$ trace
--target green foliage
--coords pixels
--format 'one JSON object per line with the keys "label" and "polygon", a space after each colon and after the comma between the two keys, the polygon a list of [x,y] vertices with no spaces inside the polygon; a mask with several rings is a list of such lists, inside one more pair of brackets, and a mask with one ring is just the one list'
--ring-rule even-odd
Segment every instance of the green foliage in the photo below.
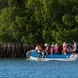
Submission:
{"label": "green foliage", "polygon": [[71,42],[75,39],[76,40],[78,40],[78,36],[77,38],[78,32],[78,0],[0,0],[0,31],[0,42],[18,42],[22,41],[22,42],[30,44],[33,43],[43,42],[47,42],[51,44],[52,42],[56,42],[62,45],[63,41]]}
{"label": "green foliage", "polygon": [[78,24],[78,15],[75,16],[75,20]]}
{"label": "green foliage", "polygon": [[69,14],[65,14],[62,18],[62,22],[65,24],[66,28],[66,29],[70,29],[74,24],[74,16],[70,16]]}

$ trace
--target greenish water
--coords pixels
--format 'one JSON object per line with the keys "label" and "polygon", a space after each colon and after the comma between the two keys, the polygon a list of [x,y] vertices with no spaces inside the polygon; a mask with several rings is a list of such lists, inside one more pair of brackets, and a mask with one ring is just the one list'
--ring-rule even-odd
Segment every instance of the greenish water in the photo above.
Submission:
{"label": "greenish water", "polygon": [[1,59],[0,62],[0,78],[78,78],[78,59],[77,61],[65,62],[54,61],[42,62],[28,61],[27,61],[24,59]]}

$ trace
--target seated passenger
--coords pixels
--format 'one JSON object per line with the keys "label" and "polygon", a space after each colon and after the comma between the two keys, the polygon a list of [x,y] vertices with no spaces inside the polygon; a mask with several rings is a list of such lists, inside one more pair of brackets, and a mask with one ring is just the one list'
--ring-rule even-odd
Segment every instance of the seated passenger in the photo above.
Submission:
{"label": "seated passenger", "polygon": [[71,46],[69,45],[67,45],[67,54],[71,54]]}
{"label": "seated passenger", "polygon": [[71,49],[71,53],[76,53],[77,49],[77,45],[75,41],[74,44],[73,44]]}
{"label": "seated passenger", "polygon": [[35,51],[39,53],[39,44],[37,44],[36,48],[35,46]]}
{"label": "seated passenger", "polygon": [[53,56],[54,52],[54,45],[51,45],[50,51],[50,55],[51,53]]}
{"label": "seated passenger", "polygon": [[56,44],[55,43],[54,50],[54,54],[57,55],[59,54],[59,46]]}
{"label": "seated passenger", "polygon": [[72,54],[73,52],[74,54],[74,45],[72,45],[70,50]]}
{"label": "seated passenger", "polygon": [[62,54],[67,54],[67,45],[64,41],[62,48]]}
{"label": "seated passenger", "polygon": [[50,51],[50,49],[49,44],[45,43],[44,47],[45,45],[44,54],[47,55],[48,55]]}

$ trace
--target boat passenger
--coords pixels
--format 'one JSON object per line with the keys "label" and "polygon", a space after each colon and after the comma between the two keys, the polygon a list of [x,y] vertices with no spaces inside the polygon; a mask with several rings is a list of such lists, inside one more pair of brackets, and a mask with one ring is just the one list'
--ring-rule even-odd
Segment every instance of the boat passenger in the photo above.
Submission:
{"label": "boat passenger", "polygon": [[72,53],[76,53],[77,49],[77,45],[75,41],[74,44],[72,46],[71,51]]}
{"label": "boat passenger", "polygon": [[74,45],[72,45],[70,50],[72,54],[73,52],[74,54]]}
{"label": "boat passenger", "polygon": [[64,42],[62,48],[62,54],[67,54],[67,46],[66,42]]}
{"label": "boat passenger", "polygon": [[50,55],[51,53],[53,56],[54,52],[54,45],[51,45],[50,51]]}
{"label": "boat passenger", "polygon": [[50,51],[50,47],[49,44],[45,43],[44,47],[45,45],[44,54],[47,55],[48,55]]}
{"label": "boat passenger", "polygon": [[75,41],[74,42],[74,51],[76,54],[77,46],[77,45]]}
{"label": "boat passenger", "polygon": [[39,46],[41,45],[37,44],[36,48],[35,46],[35,51],[39,53]]}
{"label": "boat passenger", "polygon": [[59,46],[56,44],[55,43],[54,50],[54,54],[57,55],[59,54]]}
{"label": "boat passenger", "polygon": [[35,47],[35,50],[31,50],[26,52],[26,57],[28,58],[29,57],[31,52],[37,52],[39,54],[38,58],[44,57],[44,51],[43,53],[42,48],[40,44],[36,44],[38,45]]}
{"label": "boat passenger", "polygon": [[69,45],[67,45],[67,54],[71,54],[71,46]]}
{"label": "boat passenger", "polygon": [[38,61],[41,61],[41,58],[45,57],[44,56],[44,52],[42,51],[42,47],[43,46],[39,45],[37,46],[38,50],[37,53],[38,51]]}

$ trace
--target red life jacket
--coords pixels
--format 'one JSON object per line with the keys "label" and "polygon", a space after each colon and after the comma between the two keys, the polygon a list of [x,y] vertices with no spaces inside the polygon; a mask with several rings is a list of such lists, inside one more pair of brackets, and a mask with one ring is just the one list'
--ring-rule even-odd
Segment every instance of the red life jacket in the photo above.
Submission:
{"label": "red life jacket", "polygon": [[54,52],[59,52],[59,47],[57,46],[54,47]]}
{"label": "red life jacket", "polygon": [[52,46],[50,49],[50,54],[53,54],[53,50],[54,51]]}

